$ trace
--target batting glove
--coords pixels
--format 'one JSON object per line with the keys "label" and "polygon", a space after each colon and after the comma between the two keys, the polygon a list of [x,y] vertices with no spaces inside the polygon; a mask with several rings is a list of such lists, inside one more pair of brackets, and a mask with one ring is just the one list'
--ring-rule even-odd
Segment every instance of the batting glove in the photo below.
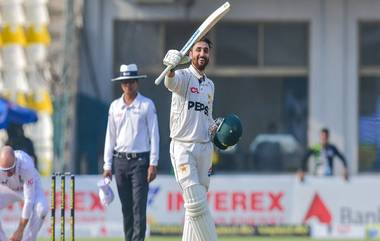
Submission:
{"label": "batting glove", "polygon": [[177,50],[169,50],[163,60],[163,64],[167,66],[172,66],[170,67],[175,68],[181,61],[183,56],[182,53]]}

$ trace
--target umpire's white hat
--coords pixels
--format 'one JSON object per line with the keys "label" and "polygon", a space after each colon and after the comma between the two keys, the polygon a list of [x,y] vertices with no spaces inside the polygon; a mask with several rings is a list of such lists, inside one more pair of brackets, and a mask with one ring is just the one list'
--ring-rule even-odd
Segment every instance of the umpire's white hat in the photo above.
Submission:
{"label": "umpire's white hat", "polygon": [[112,79],[112,81],[116,81],[134,79],[138,79],[145,78],[148,76],[146,75],[139,75],[138,72],[138,68],[136,64],[133,64],[125,65],[124,64],[120,66],[120,76]]}
{"label": "umpire's white hat", "polygon": [[99,197],[102,204],[102,205],[106,207],[110,205],[110,204],[114,199],[114,194],[109,184],[110,184],[111,180],[108,178],[102,178],[98,183],[97,185],[99,189]]}

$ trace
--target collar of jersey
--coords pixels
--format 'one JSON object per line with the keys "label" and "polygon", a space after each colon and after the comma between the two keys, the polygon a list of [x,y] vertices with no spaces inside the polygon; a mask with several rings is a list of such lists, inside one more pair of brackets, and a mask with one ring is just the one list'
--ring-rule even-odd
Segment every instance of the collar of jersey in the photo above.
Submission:
{"label": "collar of jersey", "polygon": [[206,74],[201,75],[198,71],[198,69],[197,71],[193,65],[190,65],[189,68],[190,72],[194,75],[195,75],[195,76],[198,80],[204,77],[205,81],[207,77]]}
{"label": "collar of jersey", "polygon": [[131,108],[134,107],[139,108],[140,104],[140,98],[141,96],[139,92],[138,92],[136,97],[133,102],[129,106],[125,103],[123,97],[124,97],[124,93],[120,98],[119,101],[119,105],[121,109],[127,108]]}

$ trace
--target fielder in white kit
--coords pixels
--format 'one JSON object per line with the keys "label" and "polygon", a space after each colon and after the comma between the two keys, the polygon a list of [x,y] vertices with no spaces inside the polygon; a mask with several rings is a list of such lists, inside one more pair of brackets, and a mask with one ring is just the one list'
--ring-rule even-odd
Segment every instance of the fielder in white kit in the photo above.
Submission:
{"label": "fielder in white kit", "polygon": [[[217,241],[217,236],[214,222],[209,210],[207,202],[207,192],[209,185],[210,179],[208,174],[211,167],[211,159],[213,148],[212,139],[217,127],[212,117],[212,110],[214,95],[214,85],[212,81],[208,79],[204,72],[209,60],[209,53],[211,46],[211,42],[206,38],[204,38],[194,44],[189,53],[191,64],[188,68],[169,72],[165,78],[165,85],[172,93],[172,97],[170,119],[170,136],[172,139],[170,147],[170,151],[171,159],[176,179],[182,190],[183,197],[185,204],[185,220],[182,241]],[[179,51],[175,50],[169,50],[163,61],[165,65],[175,67],[182,61],[183,57]]]}
{"label": "fielder in white kit", "polygon": [[20,150],[14,150],[9,146],[3,146],[0,151],[0,210],[5,209],[9,204],[17,202],[23,202],[20,221],[18,227],[8,240],[0,224],[0,241],[21,241],[33,241],[37,240],[37,234],[41,227],[49,209],[49,207],[43,191],[40,179],[40,176],[34,165],[33,159],[26,153]]}

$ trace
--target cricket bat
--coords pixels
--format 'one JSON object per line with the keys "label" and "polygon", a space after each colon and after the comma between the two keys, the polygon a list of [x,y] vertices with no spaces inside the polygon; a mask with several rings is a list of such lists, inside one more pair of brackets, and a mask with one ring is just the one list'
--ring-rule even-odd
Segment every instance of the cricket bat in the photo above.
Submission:
{"label": "cricket bat", "polygon": [[[210,29],[230,10],[230,6],[229,2],[225,2],[225,3],[213,12],[198,28],[193,34],[180,51],[181,52],[183,56],[185,56],[192,46],[204,36],[205,36]],[[164,70],[155,81],[155,85],[159,85],[164,78],[167,73],[172,69],[172,66],[167,66]]]}

